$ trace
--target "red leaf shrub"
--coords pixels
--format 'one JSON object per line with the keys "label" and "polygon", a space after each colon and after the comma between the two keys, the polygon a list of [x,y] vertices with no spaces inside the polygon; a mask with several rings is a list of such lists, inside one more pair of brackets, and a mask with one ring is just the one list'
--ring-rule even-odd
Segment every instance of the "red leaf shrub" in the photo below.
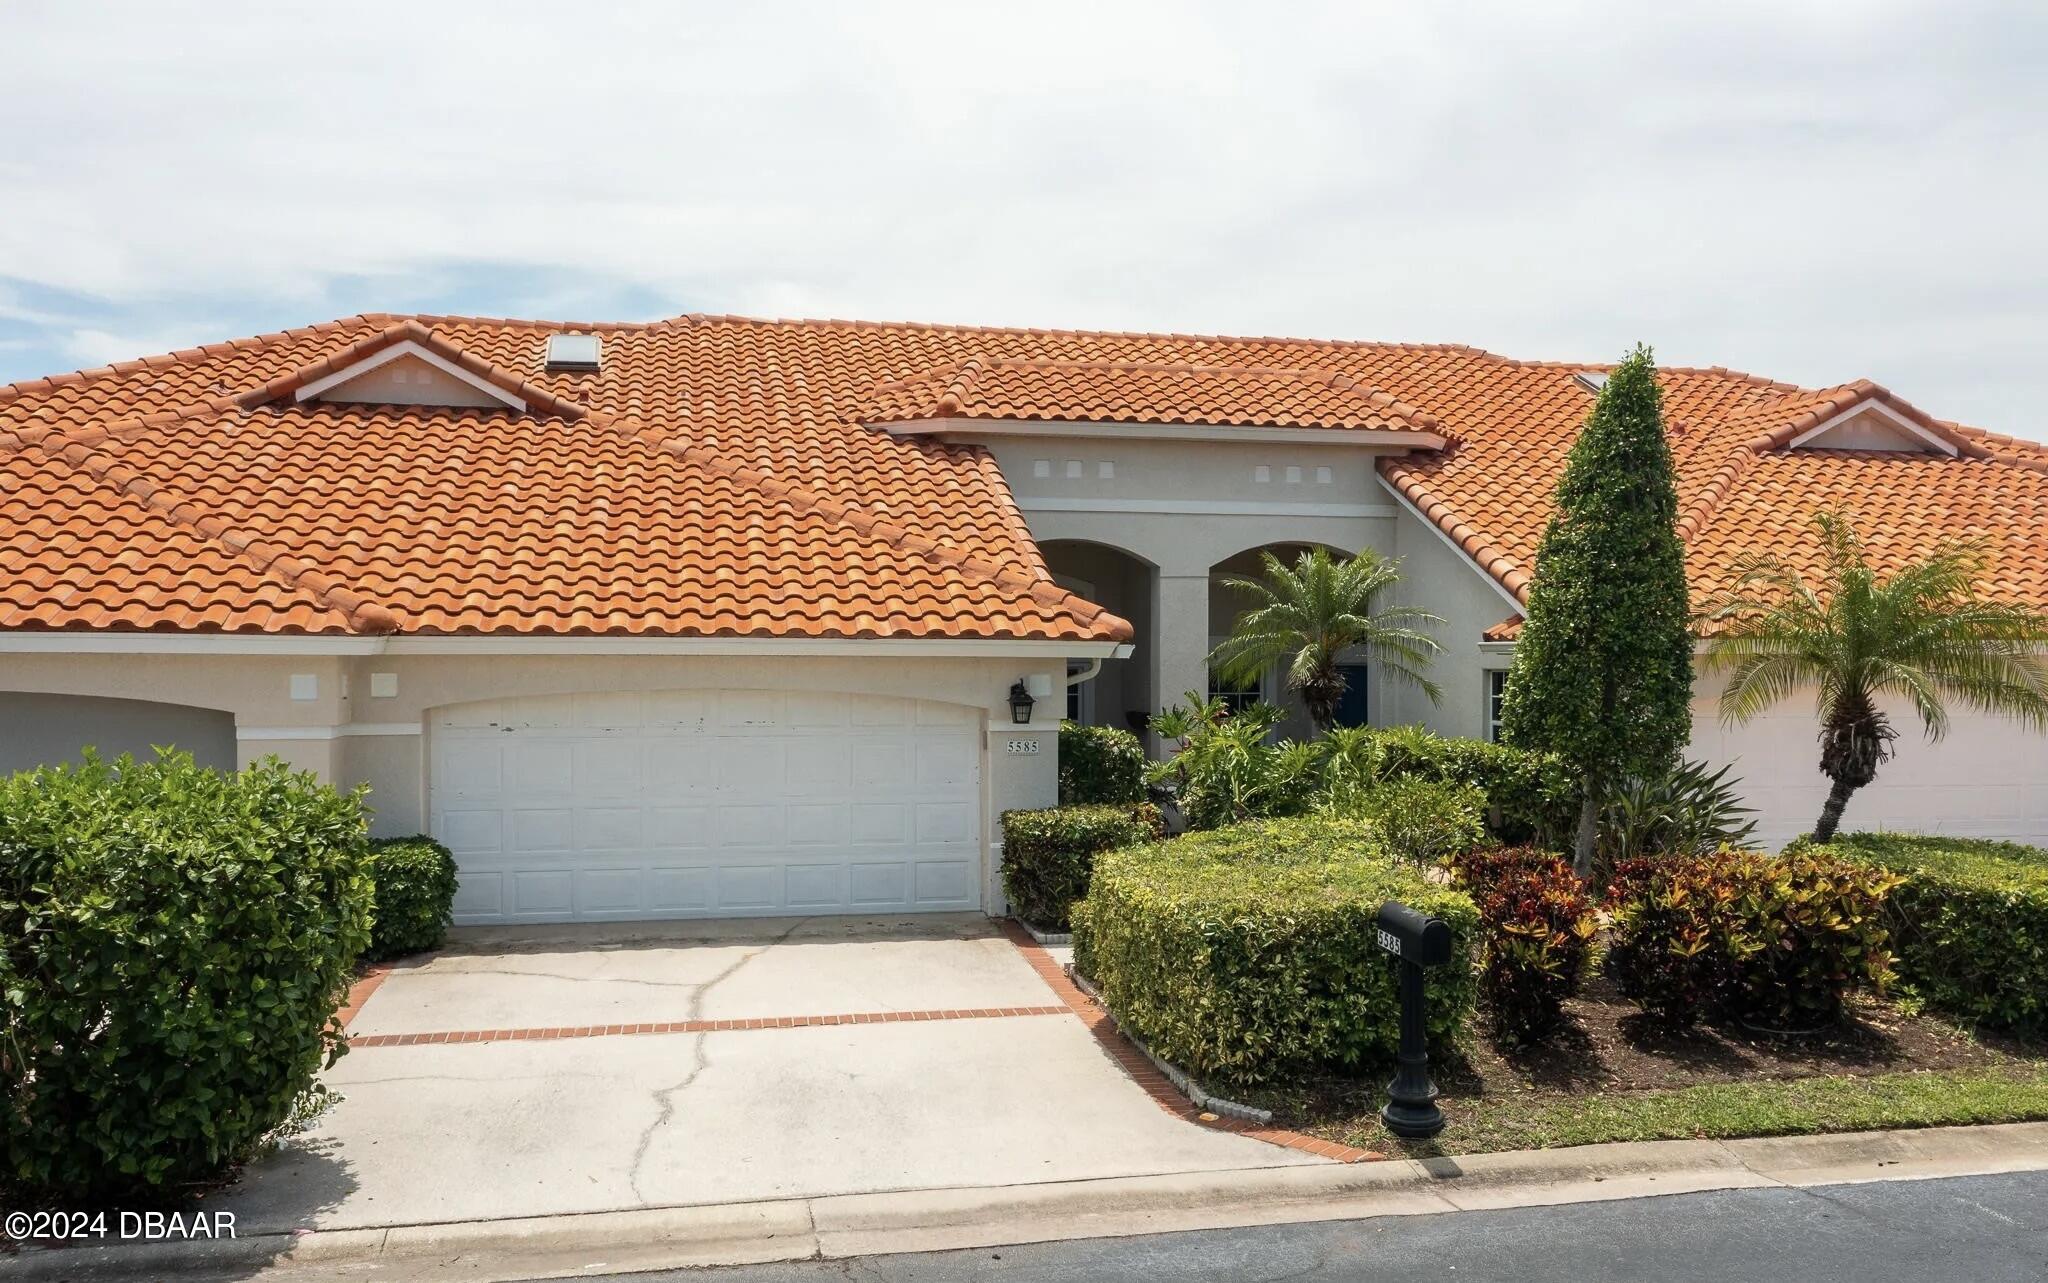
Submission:
{"label": "red leaf shrub", "polygon": [[1885,899],[1900,879],[1891,873],[1807,850],[1778,855],[1724,849],[1710,855],[1621,862],[1609,886],[1615,926],[1604,967],[1624,994],[1656,1018],[1682,1026],[1714,1013],[1781,1030],[1823,1024],[1839,1018],[1847,990],[1860,982],[1881,988],[1891,979],[1891,957],[1882,912]]}
{"label": "red leaf shrub", "polygon": [[1599,925],[1596,909],[1568,862],[1553,853],[1529,847],[1495,847],[1472,852],[1453,860],[1453,871],[1478,906],[1481,920],[1480,941],[1481,992],[1488,1003],[1496,1036],[1510,1042],[1532,1042],[1556,1030],[1563,1020],[1562,1003],[1578,991]]}

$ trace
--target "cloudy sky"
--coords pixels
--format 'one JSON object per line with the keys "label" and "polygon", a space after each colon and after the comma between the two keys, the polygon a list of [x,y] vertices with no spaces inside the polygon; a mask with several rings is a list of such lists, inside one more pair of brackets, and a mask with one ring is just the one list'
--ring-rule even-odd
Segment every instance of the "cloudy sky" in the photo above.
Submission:
{"label": "cloudy sky", "polygon": [[0,25],[0,382],[366,310],[637,320],[688,311],[1463,342],[1526,358],[1609,359],[1642,338],[1668,363],[1723,364],[1813,385],[1871,376],[1936,414],[2036,438],[2048,428],[2048,4],[1456,4],[651,4],[101,4],[8,0]]}

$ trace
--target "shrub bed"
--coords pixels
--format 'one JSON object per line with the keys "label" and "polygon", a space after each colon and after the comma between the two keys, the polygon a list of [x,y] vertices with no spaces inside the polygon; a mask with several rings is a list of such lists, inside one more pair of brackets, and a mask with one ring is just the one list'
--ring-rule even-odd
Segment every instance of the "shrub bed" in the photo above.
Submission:
{"label": "shrub bed", "polygon": [[1004,812],[1000,818],[1003,835],[1002,877],[1012,913],[1042,930],[1064,932],[1070,929],[1069,910],[1074,902],[1086,897],[1098,853],[1113,849],[1155,841],[1164,835],[1163,820],[1157,808],[1144,803],[1134,806],[1073,806]]}
{"label": "shrub bed", "polygon": [[1377,785],[1351,802],[1349,813],[1374,825],[1388,853],[1421,866],[1470,853],[1485,841],[1484,794],[1471,786],[1412,776],[1396,778]]}
{"label": "shrub bed", "polygon": [[1373,769],[1381,780],[1417,777],[1476,788],[1486,797],[1488,829],[1496,840],[1510,844],[1545,842],[1570,835],[1576,822],[1578,784],[1555,756],[1476,739],[1442,737],[1415,727],[1401,727],[1373,733],[1377,759]]}
{"label": "shrub bed", "polygon": [[[1254,1084],[1296,1072],[1355,1071],[1390,1063],[1398,1042],[1398,1001],[1393,962],[1376,944],[1374,917],[1385,900],[1399,900],[1451,924],[1462,959],[1478,922],[1471,898],[1387,857],[1370,825],[1353,819],[1305,818],[1254,822],[1104,854],[1098,859],[1090,894],[1074,911],[1076,968],[1093,981],[1116,1019],[1157,1054],[1214,1084]],[[1474,1007],[1475,986],[1470,966],[1455,962],[1431,972],[1430,1035],[1446,1041],[1461,1029]]]}
{"label": "shrub bed", "polygon": [[359,794],[344,794],[273,759],[236,774],[201,769],[185,754],[160,753],[155,759],[40,769],[0,780],[0,1075],[6,1089],[0,1141],[0,1176],[36,1200],[160,1198],[248,1156],[261,1140],[315,1100],[314,1074],[346,1049],[333,1014],[347,992],[353,961],[368,941],[372,899]]}
{"label": "shrub bed", "polygon": [[371,943],[365,956],[376,961],[440,947],[452,918],[452,901],[457,888],[457,866],[448,848],[428,837],[420,836],[373,840],[368,867],[374,883],[374,911]]}
{"label": "shrub bed", "polygon": [[2048,851],[2004,842],[1899,834],[1858,833],[1838,836],[1829,846],[1807,848],[1878,866],[1904,878],[1887,900],[1887,917],[1901,978],[1920,998],[1947,1012],[1991,1026],[2029,1033],[2048,1031]]}
{"label": "shrub bed", "polygon": [[1058,740],[1058,797],[1061,805],[1133,805],[1146,800],[1145,777],[1147,762],[1139,737],[1126,730],[1061,722]]}
{"label": "shrub bed", "polygon": [[1483,849],[1453,859],[1453,869],[1461,885],[1471,894],[1479,910],[1479,982],[1497,1038],[1525,1044],[1555,1031],[1563,1021],[1563,1002],[1578,992],[1600,923],[1596,908],[1568,862],[1551,852],[1527,847]]}
{"label": "shrub bed", "polygon": [[1687,1025],[1706,1015],[1723,1014],[1768,1028],[1795,1030],[1838,1020],[1846,991],[1860,982],[1882,988],[1892,975],[1882,906],[1899,879],[1883,870],[1809,850],[1778,855],[1723,850],[1714,854],[1620,863],[1609,888],[1616,907],[1606,969],[1625,995],[1665,1022]]}

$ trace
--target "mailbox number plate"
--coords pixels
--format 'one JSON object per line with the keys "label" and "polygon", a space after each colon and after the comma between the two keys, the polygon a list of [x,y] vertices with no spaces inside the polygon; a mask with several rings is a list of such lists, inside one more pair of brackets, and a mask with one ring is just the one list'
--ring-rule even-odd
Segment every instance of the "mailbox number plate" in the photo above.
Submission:
{"label": "mailbox number plate", "polygon": [[1376,930],[1378,945],[1385,951],[1397,957],[1402,955],[1401,941],[1399,937],[1382,928]]}

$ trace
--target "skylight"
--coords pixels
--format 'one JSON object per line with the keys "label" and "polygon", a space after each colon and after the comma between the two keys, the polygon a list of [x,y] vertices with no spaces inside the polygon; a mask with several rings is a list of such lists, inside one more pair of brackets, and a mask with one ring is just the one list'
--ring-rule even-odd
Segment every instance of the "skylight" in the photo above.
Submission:
{"label": "skylight", "polygon": [[1593,393],[1598,394],[1602,389],[1608,377],[1607,371],[1577,371],[1573,377],[1582,387]]}
{"label": "skylight", "polygon": [[546,368],[551,371],[594,371],[600,368],[600,340],[597,334],[559,333],[549,336],[547,343]]}

